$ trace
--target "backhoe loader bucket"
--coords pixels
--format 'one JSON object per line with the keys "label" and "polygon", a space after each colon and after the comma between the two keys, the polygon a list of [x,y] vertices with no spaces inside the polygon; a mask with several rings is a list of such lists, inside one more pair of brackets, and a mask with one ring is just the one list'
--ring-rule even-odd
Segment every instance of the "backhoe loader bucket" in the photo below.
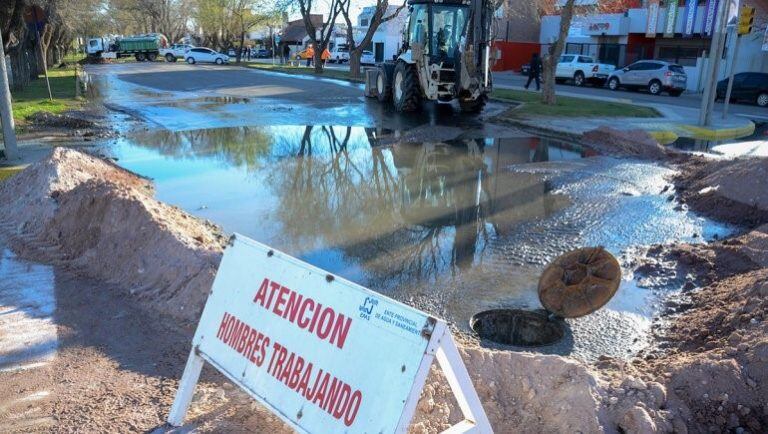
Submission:
{"label": "backhoe loader bucket", "polygon": [[539,297],[542,304],[548,311],[562,318],[571,318],[580,317],[591,313],[602,307],[616,294],[621,278],[621,268],[615,257],[601,247],[591,247],[570,251],[558,257],[545,269],[540,278],[538,288]]}

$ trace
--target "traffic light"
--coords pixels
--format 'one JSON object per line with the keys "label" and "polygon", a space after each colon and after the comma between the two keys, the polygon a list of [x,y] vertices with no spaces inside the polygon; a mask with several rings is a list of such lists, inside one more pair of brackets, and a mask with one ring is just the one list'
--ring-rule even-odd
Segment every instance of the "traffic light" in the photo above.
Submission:
{"label": "traffic light", "polygon": [[738,35],[746,35],[751,33],[754,21],[755,7],[741,7],[740,10],[739,16],[738,31]]}

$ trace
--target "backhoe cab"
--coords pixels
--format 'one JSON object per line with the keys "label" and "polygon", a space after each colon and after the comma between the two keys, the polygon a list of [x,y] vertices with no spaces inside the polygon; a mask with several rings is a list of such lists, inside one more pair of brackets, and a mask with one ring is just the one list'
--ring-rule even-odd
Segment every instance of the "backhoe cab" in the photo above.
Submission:
{"label": "backhoe cab", "polygon": [[409,14],[404,31],[402,46],[395,60],[383,62],[366,71],[366,96],[378,98],[380,102],[392,101],[397,111],[406,112],[418,110],[423,100],[447,102],[457,99],[463,112],[481,112],[491,90],[490,53],[492,11],[488,0],[447,0],[443,1],[409,0]]}

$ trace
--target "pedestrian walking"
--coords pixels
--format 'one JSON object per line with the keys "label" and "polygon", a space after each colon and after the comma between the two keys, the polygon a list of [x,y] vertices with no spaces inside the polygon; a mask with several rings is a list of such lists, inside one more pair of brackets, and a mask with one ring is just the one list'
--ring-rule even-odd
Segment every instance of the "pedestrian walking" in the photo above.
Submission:
{"label": "pedestrian walking", "polygon": [[286,42],[283,46],[282,53],[283,54],[282,59],[283,63],[287,63],[289,61],[290,53],[290,47]]}
{"label": "pedestrian walking", "polygon": [[525,86],[524,85],[525,89],[528,89],[532,81],[535,80],[536,87],[536,91],[540,91],[540,76],[542,69],[542,63],[538,52],[533,52],[529,65],[529,71],[528,80]]}
{"label": "pedestrian walking", "polygon": [[246,55],[247,61],[250,61],[251,59],[252,51],[250,46],[247,46],[246,49]]}

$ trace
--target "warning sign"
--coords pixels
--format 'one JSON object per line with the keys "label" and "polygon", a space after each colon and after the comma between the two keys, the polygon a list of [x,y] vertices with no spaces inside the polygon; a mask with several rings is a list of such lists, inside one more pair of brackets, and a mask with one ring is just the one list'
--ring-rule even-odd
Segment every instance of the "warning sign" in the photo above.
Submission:
{"label": "warning sign", "polygon": [[[409,422],[432,360],[439,353],[446,354],[441,348],[443,341],[453,344],[444,322],[415,309],[304,263],[294,258],[238,235],[224,255],[193,341],[193,351],[169,419],[172,424],[179,425],[183,419],[203,360],[210,363],[300,432],[388,432],[403,431]],[[469,401],[474,401],[471,423],[487,427],[487,420],[472,388]],[[469,380],[461,360],[446,360],[446,364],[459,365],[466,384]]]}

